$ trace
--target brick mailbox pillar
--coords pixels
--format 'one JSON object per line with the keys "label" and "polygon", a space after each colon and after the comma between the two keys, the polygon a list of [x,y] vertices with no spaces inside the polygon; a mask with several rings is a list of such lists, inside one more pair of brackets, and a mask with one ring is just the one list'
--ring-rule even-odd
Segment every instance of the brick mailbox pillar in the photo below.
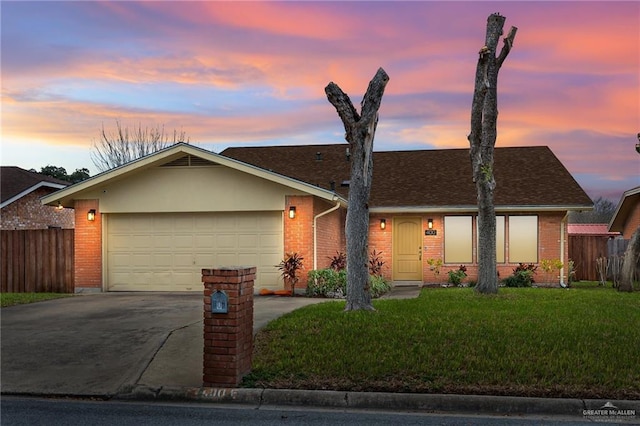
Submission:
{"label": "brick mailbox pillar", "polygon": [[250,372],[251,368],[253,345],[253,290],[256,273],[256,267],[230,267],[215,269],[202,269],[202,280],[204,284],[204,343],[203,366],[203,387],[235,387],[239,385],[244,375]]}

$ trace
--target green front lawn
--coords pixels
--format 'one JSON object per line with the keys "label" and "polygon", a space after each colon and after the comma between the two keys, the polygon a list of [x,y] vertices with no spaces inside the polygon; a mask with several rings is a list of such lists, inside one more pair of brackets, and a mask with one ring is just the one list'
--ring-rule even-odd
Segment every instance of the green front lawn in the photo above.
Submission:
{"label": "green front lawn", "polygon": [[424,289],[419,298],[410,300],[374,300],[375,312],[343,312],[344,302],[328,302],[299,309],[272,322],[256,336],[253,371],[245,380],[245,386],[257,387],[367,391],[415,392],[622,399],[639,399],[640,393],[640,293],[619,293],[609,288],[575,289],[501,288],[498,296],[482,296],[467,288]]}
{"label": "green front lawn", "polygon": [[48,300],[71,296],[71,294],[57,293],[0,293],[0,306],[3,307],[11,306],[15,305],[31,303]]}

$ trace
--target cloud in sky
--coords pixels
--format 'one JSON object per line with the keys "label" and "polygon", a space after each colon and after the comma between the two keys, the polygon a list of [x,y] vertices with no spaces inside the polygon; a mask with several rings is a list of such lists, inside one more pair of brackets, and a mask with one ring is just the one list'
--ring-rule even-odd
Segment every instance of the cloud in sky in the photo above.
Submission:
{"label": "cloud in sky", "polygon": [[185,131],[196,144],[221,150],[228,146],[266,144],[335,143],[344,141],[342,124],[324,94],[324,86],[333,80],[358,103],[377,68],[383,66],[391,77],[382,104],[376,143],[377,150],[466,147],[477,52],[483,43],[487,15],[497,11],[507,17],[505,32],[512,25],[519,28],[514,47],[500,72],[498,146],[549,145],[590,196],[617,199],[624,190],[640,184],[640,158],[634,153],[635,135],[640,129],[640,2],[104,2],[2,2],[2,163],[37,169],[49,163],[68,168],[92,167],[88,154],[101,126],[114,126],[117,119],[130,126],[157,126]]}

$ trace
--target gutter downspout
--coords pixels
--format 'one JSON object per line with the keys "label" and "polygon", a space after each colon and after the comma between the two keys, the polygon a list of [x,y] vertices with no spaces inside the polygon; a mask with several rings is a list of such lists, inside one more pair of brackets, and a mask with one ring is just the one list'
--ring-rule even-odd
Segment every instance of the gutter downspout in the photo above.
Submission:
{"label": "gutter downspout", "polygon": [[561,261],[563,266],[560,270],[560,286],[564,288],[566,285],[564,281],[564,273],[566,265],[565,264],[566,262],[564,261],[565,255],[566,224],[568,221],[569,212],[567,212],[563,218],[560,223],[561,224],[560,233],[560,253]]}
{"label": "gutter downspout", "polygon": [[313,269],[317,271],[317,219],[336,210],[340,208],[340,201],[338,201],[335,206],[325,211],[320,213],[314,217],[313,222],[313,248],[314,254],[313,265]]}

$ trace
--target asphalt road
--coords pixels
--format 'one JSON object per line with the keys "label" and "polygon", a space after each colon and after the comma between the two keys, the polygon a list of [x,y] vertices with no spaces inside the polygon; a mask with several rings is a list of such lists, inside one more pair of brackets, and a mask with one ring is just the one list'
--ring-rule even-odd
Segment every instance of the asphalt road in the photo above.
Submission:
{"label": "asphalt road", "polygon": [[535,417],[511,417],[456,415],[362,411],[324,410],[301,407],[288,407],[284,409],[273,407],[265,407],[258,409],[239,406],[223,406],[215,404],[180,403],[133,403],[73,400],[34,399],[7,397],[2,399],[2,424],[8,426],[35,426],[40,425],[53,426],[88,425],[99,426],[116,425],[120,426],[219,425],[249,425],[266,426],[279,425],[313,426],[320,425],[344,426],[363,425],[369,426],[456,425],[502,426],[511,425],[525,426],[540,425],[555,425],[559,426],[590,425],[594,424],[579,417],[567,418]]}

